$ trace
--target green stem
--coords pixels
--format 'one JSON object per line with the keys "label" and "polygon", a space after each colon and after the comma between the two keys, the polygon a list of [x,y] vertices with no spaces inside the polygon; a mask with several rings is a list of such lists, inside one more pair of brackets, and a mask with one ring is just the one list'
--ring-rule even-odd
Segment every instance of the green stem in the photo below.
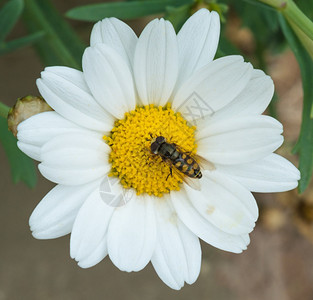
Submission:
{"label": "green stem", "polygon": [[8,113],[10,109],[11,108],[1,102],[0,103],[0,116],[6,118],[7,118]]}
{"label": "green stem", "polygon": [[289,0],[285,9],[283,9],[282,13],[284,14],[286,18],[293,22],[312,40],[313,40],[313,23],[298,7],[292,0]]}
{"label": "green stem", "polygon": [[310,56],[312,56],[311,57],[313,61],[313,40],[309,38],[308,37],[300,28],[288,18],[286,17],[287,20],[293,30]]}
{"label": "green stem", "polygon": [[259,0],[259,1],[271,6],[275,8],[283,14],[288,20],[296,25],[312,40],[313,40],[313,23],[298,7],[293,0]]}
{"label": "green stem", "polygon": [[259,1],[271,6],[276,8],[278,9],[282,7],[286,1],[280,0],[259,0]]}

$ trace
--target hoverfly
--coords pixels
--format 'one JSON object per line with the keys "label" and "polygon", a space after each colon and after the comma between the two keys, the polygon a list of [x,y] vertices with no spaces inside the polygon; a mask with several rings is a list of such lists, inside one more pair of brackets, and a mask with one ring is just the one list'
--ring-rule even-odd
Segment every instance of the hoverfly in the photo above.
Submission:
{"label": "hoverfly", "polygon": [[200,157],[195,155],[193,156],[189,155],[188,152],[183,151],[180,147],[173,143],[168,143],[163,136],[159,136],[152,140],[151,144],[150,149],[153,154],[158,155],[162,158],[162,160],[168,164],[170,168],[170,175],[172,175],[172,170],[176,170],[179,172],[176,172],[184,182],[190,186],[195,189],[200,190],[200,185],[198,181],[192,179],[201,179],[202,175],[200,167],[199,162],[201,162],[201,167],[212,170],[214,168],[213,164]]}

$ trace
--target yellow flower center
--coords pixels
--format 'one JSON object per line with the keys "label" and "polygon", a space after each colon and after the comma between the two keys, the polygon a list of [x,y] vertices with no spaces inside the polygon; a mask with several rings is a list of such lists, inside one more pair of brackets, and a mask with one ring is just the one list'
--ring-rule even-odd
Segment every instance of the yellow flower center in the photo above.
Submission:
{"label": "yellow flower center", "polygon": [[103,136],[104,140],[109,144],[112,150],[109,157],[109,161],[112,166],[110,176],[117,176],[124,188],[134,188],[138,195],[144,193],[161,197],[164,193],[168,193],[173,190],[179,190],[182,181],[180,176],[175,171],[170,176],[170,168],[171,164],[164,162],[158,154],[153,154],[150,149],[152,140],[159,136],[164,136],[167,143],[174,143],[187,152],[195,153],[196,149],[195,138],[195,127],[190,127],[180,113],[175,113],[169,105],[162,107],[156,107],[152,105],[141,107],[137,106],[135,110],[125,113],[124,119],[116,121],[114,127],[109,136]]}

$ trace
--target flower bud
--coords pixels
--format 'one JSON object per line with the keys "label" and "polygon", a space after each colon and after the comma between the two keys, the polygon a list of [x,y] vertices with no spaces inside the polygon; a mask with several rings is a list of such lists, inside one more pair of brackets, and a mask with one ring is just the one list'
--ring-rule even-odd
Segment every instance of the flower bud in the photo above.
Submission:
{"label": "flower bud", "polygon": [[42,97],[33,96],[29,95],[21,98],[18,98],[16,103],[10,110],[8,114],[8,129],[12,132],[14,136],[17,136],[17,126],[23,121],[36,114],[47,111],[51,111],[53,110],[45,101]]}

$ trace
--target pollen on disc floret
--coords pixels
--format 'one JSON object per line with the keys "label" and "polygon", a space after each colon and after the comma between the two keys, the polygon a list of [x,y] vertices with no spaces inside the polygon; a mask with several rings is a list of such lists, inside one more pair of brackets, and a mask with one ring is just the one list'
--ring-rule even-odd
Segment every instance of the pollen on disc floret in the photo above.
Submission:
{"label": "pollen on disc floret", "polygon": [[109,136],[103,137],[111,148],[111,152],[109,156],[109,161],[111,164],[111,169],[110,176],[118,176],[124,188],[134,188],[138,195],[144,193],[161,197],[164,193],[168,193],[173,190],[179,190],[182,182],[181,177],[175,172],[170,175],[170,164],[163,161],[159,155],[152,154],[150,150],[151,141],[158,136],[164,136],[167,142],[176,144],[183,150],[192,154],[196,152],[195,135],[195,127],[189,125],[180,113],[176,113],[172,110],[170,105],[157,107],[153,105],[137,106],[135,110],[125,113],[124,118],[116,121],[114,126]]}

